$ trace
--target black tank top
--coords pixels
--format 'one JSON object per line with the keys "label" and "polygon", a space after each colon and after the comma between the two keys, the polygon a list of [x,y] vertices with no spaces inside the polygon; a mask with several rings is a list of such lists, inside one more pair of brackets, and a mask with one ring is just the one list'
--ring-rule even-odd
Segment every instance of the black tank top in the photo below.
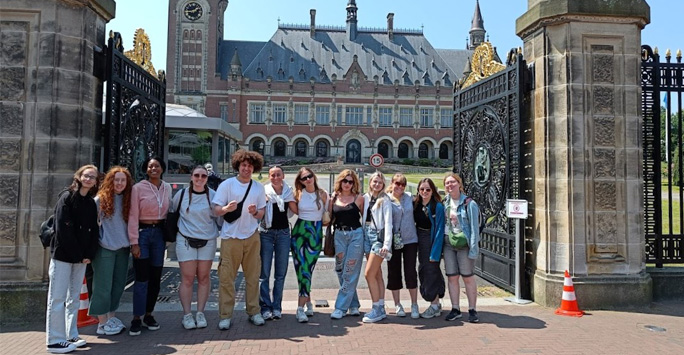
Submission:
{"label": "black tank top", "polygon": [[273,215],[271,227],[273,229],[284,229],[289,228],[289,222],[287,217],[288,205],[289,204],[285,203],[285,211],[280,211],[277,205],[277,203],[273,203]]}
{"label": "black tank top", "polygon": [[361,216],[360,211],[356,203],[352,202],[345,206],[333,205],[333,215],[335,219],[335,227],[346,227],[354,229],[361,227],[360,218]]}

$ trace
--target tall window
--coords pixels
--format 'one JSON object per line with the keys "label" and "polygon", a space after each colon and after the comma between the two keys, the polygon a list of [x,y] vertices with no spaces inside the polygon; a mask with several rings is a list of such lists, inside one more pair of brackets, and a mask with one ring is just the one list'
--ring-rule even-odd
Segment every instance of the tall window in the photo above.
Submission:
{"label": "tall window", "polygon": [[328,106],[316,106],[316,123],[319,125],[329,125],[330,119],[330,107]]}
{"label": "tall window", "polygon": [[451,109],[441,109],[440,118],[440,124],[442,128],[449,128],[453,126],[453,110]]}
{"label": "tall window", "polygon": [[418,156],[418,157],[424,159],[428,158],[428,146],[426,143],[422,143],[419,145]]}
{"label": "tall window", "polygon": [[228,105],[223,104],[221,105],[220,106],[220,116],[222,120],[228,122]]}
{"label": "tall window", "polygon": [[372,124],[372,107],[368,106],[366,110],[366,124],[367,126],[371,126]]}
{"label": "tall window", "polygon": [[382,155],[385,159],[389,158],[389,147],[388,143],[384,142],[380,142],[378,146],[378,153]]}
{"label": "tall window", "polygon": [[252,151],[253,151],[257,152],[263,156],[264,154],[264,150],[265,144],[263,140],[259,138],[252,140]]}
{"label": "tall window", "polygon": [[345,124],[348,125],[362,125],[363,123],[363,107],[352,106],[348,106],[346,107],[346,111]]}
{"label": "tall window", "polygon": [[316,157],[327,157],[328,155],[328,144],[327,142],[323,140],[319,140],[316,144]]}
{"label": "tall window", "polygon": [[425,128],[429,128],[433,127],[433,119],[434,109],[430,108],[421,108],[420,111],[420,123],[421,127]]}
{"label": "tall window", "polygon": [[284,140],[280,139],[276,141],[275,141],[273,145],[273,155],[279,157],[284,157],[286,153],[286,144]]}
{"label": "tall window", "polygon": [[392,122],[392,108],[390,107],[383,107],[379,108],[379,125],[382,126],[391,126]]}
{"label": "tall window", "polygon": [[439,151],[439,158],[444,160],[449,159],[449,148],[447,144],[446,143],[442,143],[440,146]]}
{"label": "tall window", "polygon": [[301,140],[300,140],[295,143],[295,156],[298,157],[306,157],[307,155],[307,145],[305,141]]}
{"label": "tall window", "polygon": [[297,124],[307,124],[308,120],[308,109],[309,109],[308,105],[297,104],[296,106],[295,104],[295,109],[294,116],[295,114],[294,123]]}
{"label": "tall window", "polygon": [[408,152],[409,152],[409,148],[408,144],[404,143],[400,143],[398,147],[398,158],[403,158],[401,159],[407,158],[409,157]]}
{"label": "tall window", "polygon": [[405,127],[411,127],[413,124],[413,109],[411,108],[400,108],[400,126]]}
{"label": "tall window", "polygon": [[287,108],[286,104],[274,104],[273,107],[273,122],[276,123],[286,123],[287,117]]}
{"label": "tall window", "polygon": [[264,119],[265,105],[262,103],[254,103],[250,104],[250,110],[249,115],[251,124],[252,123],[264,123]]}

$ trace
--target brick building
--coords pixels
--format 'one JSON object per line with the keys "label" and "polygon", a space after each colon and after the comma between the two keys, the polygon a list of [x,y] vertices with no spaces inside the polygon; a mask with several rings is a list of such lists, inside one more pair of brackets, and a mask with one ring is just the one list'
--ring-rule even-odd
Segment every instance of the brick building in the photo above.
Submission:
{"label": "brick building", "polygon": [[[474,48],[486,39],[479,5],[476,1],[467,49],[435,49],[419,29],[399,29],[393,27],[394,13],[387,14],[387,27],[382,29],[358,27],[356,0],[349,0],[346,6],[346,26],[321,26],[316,24],[316,9],[310,10],[310,25],[280,24],[268,42],[223,40],[224,15],[229,3],[225,0],[170,0],[169,5],[169,21],[167,71],[167,102],[186,105],[210,117],[219,117],[242,131],[240,147],[261,152],[270,163],[288,159],[330,161],[340,157],[350,163],[364,163],[372,153],[380,153],[387,159],[452,159],[453,86],[462,76]],[[218,172],[227,172],[230,155],[238,146],[221,139],[212,156]],[[169,141],[176,135],[189,133],[171,130]],[[168,146],[170,151],[182,151],[183,147]],[[178,164],[169,161],[171,169]]]}

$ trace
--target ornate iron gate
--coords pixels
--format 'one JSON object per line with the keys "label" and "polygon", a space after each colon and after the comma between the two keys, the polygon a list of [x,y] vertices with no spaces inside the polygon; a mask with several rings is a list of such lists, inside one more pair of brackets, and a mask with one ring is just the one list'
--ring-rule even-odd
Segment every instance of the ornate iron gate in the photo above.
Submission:
{"label": "ornate iron gate", "polygon": [[660,267],[664,264],[684,262],[684,239],[681,225],[684,220],[684,211],[682,204],[684,193],[682,158],[683,120],[684,67],[681,51],[677,52],[677,63],[671,63],[671,54],[666,52],[666,62],[661,63],[659,54],[648,46],[643,44],[641,69],[642,103],[643,124],[642,128],[643,148],[644,202],[645,208],[644,221],[646,244],[646,261]]}
{"label": "ornate iron gate", "polygon": [[163,71],[159,80],[124,55],[120,33],[111,33],[105,53],[106,57],[105,77],[106,83],[106,105],[104,133],[104,154],[103,165],[104,171],[115,165],[126,166],[131,172],[136,182],[145,177],[145,171],[141,171],[140,166],[145,159],[155,155],[164,159],[165,95],[166,87]]}
{"label": "ornate iron gate", "polygon": [[[524,87],[529,72],[521,55],[512,50],[505,65],[494,61],[494,51],[489,43],[485,42],[474,51],[471,66],[472,71],[454,92],[454,171],[462,176],[467,195],[473,197],[480,207],[487,226],[481,234],[480,256],[476,263],[476,274],[513,293],[515,286],[516,245],[521,241],[516,241],[515,222],[506,218],[506,199],[526,199],[522,184],[523,170],[521,112],[524,108]],[[523,297],[528,291],[523,255],[520,279],[522,283]],[[521,230],[522,242],[524,243],[524,234]]]}

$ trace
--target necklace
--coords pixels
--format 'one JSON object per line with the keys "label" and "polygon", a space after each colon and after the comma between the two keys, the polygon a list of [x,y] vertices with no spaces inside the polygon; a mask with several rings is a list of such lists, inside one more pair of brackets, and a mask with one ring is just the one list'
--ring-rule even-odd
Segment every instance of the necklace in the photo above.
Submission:
{"label": "necklace", "polygon": [[163,202],[163,196],[164,192],[160,191],[163,190],[165,188],[163,184],[161,184],[159,190],[155,190],[152,186],[152,183],[149,183],[149,180],[148,182],[148,186],[155,196],[156,199],[158,203],[159,208],[161,209]]}

